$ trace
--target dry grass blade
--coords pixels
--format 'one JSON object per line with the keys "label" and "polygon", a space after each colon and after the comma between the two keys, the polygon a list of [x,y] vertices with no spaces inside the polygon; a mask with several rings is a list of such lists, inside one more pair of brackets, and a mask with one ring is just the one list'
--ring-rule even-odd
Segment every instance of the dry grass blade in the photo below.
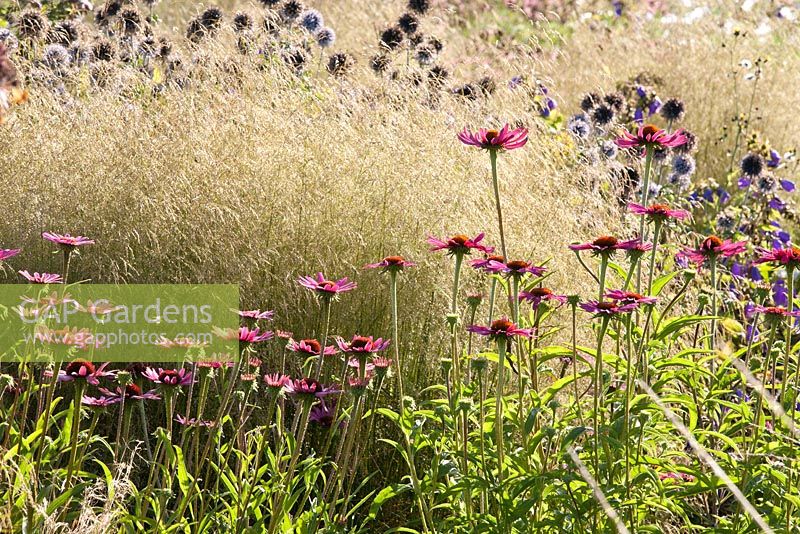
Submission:
{"label": "dry grass blade", "polygon": [[570,446],[567,451],[578,468],[583,479],[592,487],[593,493],[607,515],[613,522],[619,534],[628,534],[628,530],[617,513],[611,505],[599,486],[597,482],[593,477],[572,446]]}

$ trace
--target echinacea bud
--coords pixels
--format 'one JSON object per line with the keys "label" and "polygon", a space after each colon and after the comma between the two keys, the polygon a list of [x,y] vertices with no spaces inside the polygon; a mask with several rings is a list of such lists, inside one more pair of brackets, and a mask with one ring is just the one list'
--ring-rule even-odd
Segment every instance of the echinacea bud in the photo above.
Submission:
{"label": "echinacea bud", "polygon": [[581,300],[580,295],[569,295],[567,298],[567,303],[572,306],[577,306]]}
{"label": "echinacea bud", "polygon": [[467,413],[471,411],[474,405],[473,399],[467,397],[458,399],[457,408],[461,411]]}
{"label": "echinacea bud", "polygon": [[483,372],[487,368],[488,364],[488,360],[482,356],[478,356],[471,360],[470,364],[472,369],[473,370],[479,373]]}
{"label": "echinacea bud", "polygon": [[132,383],[132,376],[130,372],[126,371],[119,371],[116,376],[117,378],[117,382],[122,386],[126,386]]}
{"label": "echinacea bud", "polygon": [[452,368],[453,364],[452,359],[448,358],[441,358],[440,363],[442,370],[445,375],[449,374],[449,373]]}

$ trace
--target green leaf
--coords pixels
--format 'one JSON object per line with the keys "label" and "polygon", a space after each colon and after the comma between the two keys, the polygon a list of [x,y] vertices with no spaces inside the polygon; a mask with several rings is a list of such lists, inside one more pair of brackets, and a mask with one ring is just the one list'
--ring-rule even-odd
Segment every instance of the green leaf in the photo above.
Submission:
{"label": "green leaf", "polygon": [[375,519],[383,504],[393,498],[412,489],[410,484],[393,484],[382,489],[375,497],[370,507],[369,516],[371,519]]}

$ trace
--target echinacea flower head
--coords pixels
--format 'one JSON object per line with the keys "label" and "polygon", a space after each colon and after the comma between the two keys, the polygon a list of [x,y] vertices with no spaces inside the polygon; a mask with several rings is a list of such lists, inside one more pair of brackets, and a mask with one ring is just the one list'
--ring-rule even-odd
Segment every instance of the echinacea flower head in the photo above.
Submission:
{"label": "echinacea flower head", "polygon": [[611,290],[606,293],[605,297],[614,301],[620,305],[636,304],[641,305],[649,305],[657,303],[657,298],[645,296],[634,292],[623,290]]}
{"label": "echinacea flower head", "polygon": [[18,272],[21,276],[27,280],[32,283],[43,284],[55,284],[64,282],[60,274],[45,273],[40,273],[36,272],[32,274],[26,270],[22,270]]}
{"label": "echinacea flower head", "polygon": [[746,250],[746,242],[733,242],[730,240],[723,240],[716,236],[712,235],[707,237],[697,249],[691,249],[687,248],[682,251],[681,255],[699,267],[703,265],[706,261],[713,261],[719,257],[728,258],[740,254]]}
{"label": "echinacea flower head", "polygon": [[305,400],[309,400],[320,399],[328,395],[341,392],[332,386],[325,386],[320,382],[312,378],[301,378],[297,379],[289,379],[283,389],[291,396]]}
{"label": "echinacea flower head", "polygon": [[553,291],[548,288],[542,287],[534,287],[529,290],[519,292],[519,299],[531,303],[534,309],[537,309],[542,302],[551,301],[560,304],[564,304],[567,300],[567,296],[554,294]]}
{"label": "echinacea flower head", "polygon": [[320,271],[314,276],[302,276],[298,279],[298,283],[302,286],[314,292],[320,297],[325,299],[329,299],[337,296],[341,293],[353,290],[357,287],[356,283],[350,281],[346,277],[335,281],[327,280]]}
{"label": "echinacea flower head", "polygon": [[469,264],[474,268],[487,274],[492,274],[497,266],[505,264],[505,258],[500,255],[488,255],[483,258],[478,258],[470,261]]}
{"label": "echinacea flower head", "polygon": [[153,390],[144,393],[138,385],[132,383],[125,386],[117,386],[114,391],[112,391],[102,387],[97,389],[105,396],[114,398],[121,402],[123,396],[125,399],[144,400],[160,400],[161,397]]}
{"label": "echinacea flower head", "polygon": [[407,261],[402,256],[389,256],[378,262],[366,265],[365,268],[376,269],[381,269],[381,272],[387,273],[385,272],[395,273],[401,271],[405,268],[415,266],[415,263]]}
{"label": "echinacea flower head", "polygon": [[502,340],[509,340],[514,337],[531,337],[531,330],[520,328],[507,318],[501,318],[492,322],[490,326],[471,325],[467,327],[467,331],[486,336],[495,341]]}
{"label": "echinacea flower head", "polygon": [[576,252],[586,250],[590,251],[595,255],[612,254],[618,250],[631,250],[641,244],[641,240],[637,239],[622,241],[613,236],[601,236],[593,241],[581,244],[575,244],[569,245],[570,249]]}
{"label": "echinacea flower head", "polygon": [[342,352],[349,353],[367,353],[369,354],[381,351],[389,347],[390,341],[379,338],[375,339],[371,336],[353,336],[352,341],[347,341],[342,338],[337,338],[336,341],[339,348]]}
{"label": "echinacea flower head", "polygon": [[470,238],[466,235],[462,234],[457,234],[445,240],[440,239],[433,237],[428,237],[427,241],[431,246],[431,251],[447,250],[448,255],[468,255],[474,250],[488,254],[490,254],[494,251],[493,247],[482,245],[481,242],[485,237],[485,233],[479,233],[474,238]]}
{"label": "echinacea flower head", "polygon": [[364,378],[354,376],[348,377],[348,383],[352,392],[355,394],[360,394],[364,392],[369,385],[371,381],[371,375],[367,374]]}
{"label": "echinacea flower head", "polygon": [[102,408],[107,407],[120,402],[120,397],[113,397],[103,396],[99,397],[83,396],[81,401],[83,405],[93,408]]}
{"label": "echinacea flower head", "polygon": [[311,409],[309,415],[309,421],[311,422],[327,428],[331,426],[334,422],[336,417],[335,402],[327,402],[323,401],[314,405]]}
{"label": "echinacea flower head", "polygon": [[60,234],[49,232],[43,232],[41,237],[58,245],[64,250],[71,251],[80,246],[91,245],[95,244],[95,241],[83,236],[72,236],[69,234]]}
{"label": "echinacea flower head", "polygon": [[622,136],[615,141],[620,148],[671,148],[681,146],[686,142],[686,138],[680,129],[673,133],[669,133],[653,125],[648,124],[640,127],[636,133],[632,133],[627,131],[623,132]]}
{"label": "echinacea flower head", "polygon": [[179,414],[177,414],[175,418],[176,422],[183,426],[196,427],[213,427],[215,424],[215,422],[211,420],[199,420],[195,418],[188,418]]}
{"label": "echinacea flower head", "polygon": [[771,263],[794,269],[800,266],[800,247],[793,246],[785,248],[778,248],[770,250],[760,250],[760,256],[753,262],[757,264],[766,263]]}
{"label": "echinacea flower head", "polygon": [[628,208],[631,213],[645,216],[650,220],[656,222],[663,222],[670,219],[683,220],[690,216],[689,211],[678,209],[672,209],[668,204],[652,204],[648,207],[635,203],[629,203]]}
{"label": "echinacea flower head", "polygon": [[223,339],[230,341],[237,340],[243,345],[262,342],[271,339],[275,335],[270,331],[260,331],[258,327],[251,329],[246,326],[242,326],[238,330],[227,329],[229,330],[223,330],[216,328],[213,329],[214,333]]}
{"label": "echinacea flower head", "polygon": [[[305,339],[297,341],[290,339],[286,347],[288,351],[315,356],[320,356],[321,344],[317,339]],[[337,351],[336,347],[329,345],[324,348],[324,355],[327,356],[335,355]]]}
{"label": "echinacea flower head", "polygon": [[636,310],[640,304],[634,302],[623,304],[621,302],[609,301],[588,301],[579,305],[585,311],[596,314],[597,317],[612,317],[623,313],[627,313]]}
{"label": "echinacea flower head", "polygon": [[21,251],[21,249],[0,249],[0,261],[4,261],[19,254]]}
{"label": "echinacea flower head", "polygon": [[756,305],[751,308],[751,313],[756,313],[761,314],[770,319],[773,319],[789,317],[800,317],[800,310],[788,311],[787,307],[779,306],[770,306]]}
{"label": "echinacea flower head", "polygon": [[160,368],[156,369],[147,367],[142,375],[156,384],[169,387],[182,386],[191,384],[193,378],[192,373],[184,368],[174,369],[164,369]]}
{"label": "echinacea flower head", "polygon": [[489,150],[510,150],[522,147],[528,142],[528,131],[524,128],[517,128],[512,130],[507,123],[499,131],[482,128],[475,132],[470,132],[466,128],[456,136],[460,141],[465,144]]}
{"label": "echinacea flower head", "polygon": [[275,389],[283,389],[286,385],[291,379],[288,375],[284,375],[280,373],[275,373],[271,374],[266,374],[264,377],[264,381],[268,388]]}
{"label": "echinacea flower head", "polygon": [[489,262],[484,268],[488,273],[495,274],[503,274],[507,276],[514,276],[521,277],[526,274],[530,274],[537,277],[543,275],[547,268],[540,266],[536,266],[529,262],[521,260],[512,260],[514,261],[502,262],[497,261]]}
{"label": "echinacea flower head", "polygon": [[253,310],[237,310],[236,313],[242,318],[254,320],[272,320],[274,316],[274,311],[269,310],[263,311],[257,309]]}
{"label": "echinacea flower head", "polygon": [[95,386],[99,384],[99,378],[114,377],[114,371],[104,371],[108,364],[107,362],[97,367],[91,362],[84,360],[75,360],[66,365],[65,369],[59,371],[57,380],[60,382],[68,382],[78,380],[83,380],[88,383]]}
{"label": "echinacea flower head", "polygon": [[381,356],[377,356],[372,359],[372,363],[377,373],[385,373],[388,368],[392,366],[393,360],[389,358]]}

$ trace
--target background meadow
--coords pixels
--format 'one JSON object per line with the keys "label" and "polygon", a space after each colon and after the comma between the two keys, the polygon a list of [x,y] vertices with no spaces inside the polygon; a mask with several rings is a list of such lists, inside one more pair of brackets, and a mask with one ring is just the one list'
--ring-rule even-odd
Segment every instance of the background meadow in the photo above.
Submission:
{"label": "background meadow", "polygon": [[[59,274],[63,257],[42,232],[89,236],[96,244],[75,250],[69,280],[103,283],[239,283],[243,309],[274,310],[274,320],[257,326],[306,338],[396,337],[386,278],[363,267],[393,254],[417,263],[399,277],[395,366],[362,396],[349,392],[346,374],[326,369],[326,382],[348,390],[340,432],[303,432],[303,402],[263,384],[263,373],[309,374],[301,359],[289,360],[278,335],[265,346],[243,340],[246,354],[258,358],[259,389],[229,372],[192,370],[222,401],[207,408],[216,430],[187,425],[190,435],[214,436],[217,428],[235,445],[214,444],[211,472],[195,472],[204,448],[155,433],[173,419],[166,403],[151,403],[142,417],[151,427],[130,429],[137,453],[115,447],[125,407],[97,416],[97,431],[65,385],[47,381],[3,406],[7,417],[31,403],[29,422],[3,425],[7,507],[14,526],[29,531],[211,532],[340,531],[619,531],[619,527],[568,458],[572,440],[632,532],[767,531],[708,469],[633,379],[631,360],[680,361],[685,373],[665,364],[649,384],[675,408],[749,498],[775,531],[791,532],[798,507],[791,455],[793,424],[766,439],[754,405],[759,396],[732,364],[708,364],[716,355],[768,354],[751,368],[760,379],[773,353],[793,352],[794,324],[754,339],[747,304],[783,305],[788,271],[763,269],[755,277],[751,260],[720,263],[719,279],[675,257],[684,247],[697,247],[709,234],[748,243],[750,257],[796,231],[792,191],[774,180],[795,180],[800,38],[792,2],[492,2],[310,1],[301,7],[318,9],[336,40],[323,48],[281,2],[135,3],[107,1],[86,12],[77,2],[12,3],[0,9],[1,34],[28,100],[10,108],[0,129],[0,183],[4,213],[0,246],[23,250],[2,265],[6,283],[19,281],[18,269]],[[481,292],[474,323],[487,323],[489,278],[463,266],[456,334],[446,322],[454,275],[452,262],[430,252],[426,238],[486,232],[486,243],[500,247],[489,158],[455,138],[463,128],[526,128],[528,144],[499,156],[499,177],[506,241],[515,256],[548,266],[547,278],[527,277],[524,284],[596,300],[598,264],[585,255],[585,270],[567,245],[603,236],[646,237],[627,204],[644,198],[637,187],[646,166],[634,151],[607,156],[607,143],[638,127],[633,113],[644,108],[644,121],[694,134],[690,173],[675,173],[674,150],[656,162],[651,200],[691,211],[692,218],[662,234],[656,266],[665,283],[652,324],[637,313],[635,327],[615,318],[609,331],[572,303],[511,318],[536,332],[525,348],[543,361],[506,371],[506,455],[526,460],[504,468],[494,395],[499,347],[463,330],[472,322],[465,296]],[[591,405],[599,390],[593,360],[604,338],[610,355],[603,467],[591,464],[599,448]],[[347,276],[359,286],[334,303],[329,328],[323,327],[324,298],[295,281],[318,270],[334,281]],[[754,153],[765,166],[774,151],[780,158],[769,190],[740,185],[742,158]],[[642,493],[630,495],[629,414],[619,412],[634,387],[642,421],[633,475]],[[84,453],[110,467],[73,476],[71,420],[77,414]],[[601,124],[585,101],[588,94],[622,95],[612,119]],[[42,459],[59,474],[36,489],[20,485]],[[673,122],[646,105],[680,99],[686,112]],[[155,472],[140,471],[145,444],[165,452]],[[394,28],[400,16],[422,6],[416,33]],[[775,453],[781,466],[757,476],[749,461]],[[176,403],[202,421],[197,395],[181,392]],[[479,392],[471,362],[486,355],[489,369]],[[43,374],[13,366],[2,370],[19,383]],[[604,289],[622,286],[629,264],[619,263]],[[511,285],[500,290],[495,318],[514,312],[504,304]],[[668,486],[681,472],[693,478],[690,490]],[[400,407],[397,373],[414,401]],[[594,391],[578,395],[566,378],[578,358],[573,382]],[[47,30],[25,22],[32,11],[49,20]],[[747,409],[731,405],[737,391],[747,395]],[[452,370],[453,358],[464,358],[461,378]],[[574,493],[555,482],[574,476]],[[186,452],[187,466],[178,468],[176,449]],[[146,490],[160,485],[160,493],[149,503]],[[55,397],[52,430],[46,403]],[[281,397],[279,413],[263,408]],[[782,378],[796,372],[787,359]],[[352,444],[367,437],[367,451]],[[65,491],[70,499],[51,505]]]}

